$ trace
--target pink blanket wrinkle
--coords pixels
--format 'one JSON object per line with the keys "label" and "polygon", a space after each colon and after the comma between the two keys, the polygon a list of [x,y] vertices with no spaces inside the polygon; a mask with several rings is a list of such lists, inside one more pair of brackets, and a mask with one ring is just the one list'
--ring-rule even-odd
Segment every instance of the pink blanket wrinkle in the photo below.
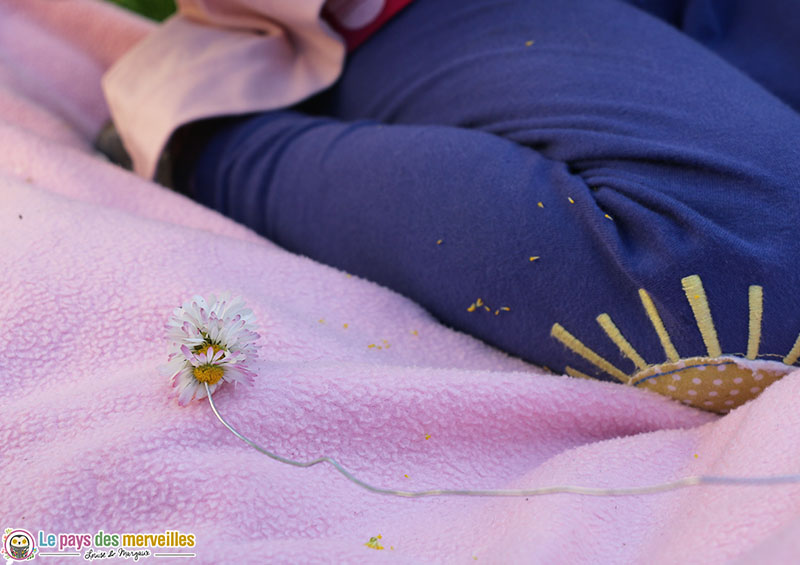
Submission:
{"label": "pink blanket wrinkle", "polygon": [[[148,562],[170,562],[152,553],[191,552],[190,563],[793,563],[800,557],[800,486],[702,486],[647,496],[590,497],[567,494],[522,498],[395,498],[365,492],[325,465],[299,470],[258,454],[223,428],[204,401],[180,408],[174,390],[156,368],[166,362],[165,324],[174,308],[193,295],[227,291],[243,296],[260,323],[259,357],[253,385],[223,385],[213,397],[223,415],[244,433],[281,455],[303,460],[329,455],[368,482],[393,489],[523,489],[566,484],[594,487],[645,486],[695,475],[755,476],[800,473],[800,371],[788,375],[751,402],[720,419],[643,390],[549,374],[442,325],[413,302],[385,288],[286,251],[216,213],[108,163],[91,150],[91,139],[109,115],[101,91],[102,74],[154,26],[108,5],[90,0],[0,0],[0,231],[3,243],[0,285],[0,528],[31,532],[44,563],[75,563],[102,549],[103,535],[151,534]],[[168,546],[169,531],[192,536],[193,545]],[[79,553],[80,557],[42,555],[58,551]],[[89,548],[78,534],[91,534]],[[123,557],[98,562],[133,562]]]}

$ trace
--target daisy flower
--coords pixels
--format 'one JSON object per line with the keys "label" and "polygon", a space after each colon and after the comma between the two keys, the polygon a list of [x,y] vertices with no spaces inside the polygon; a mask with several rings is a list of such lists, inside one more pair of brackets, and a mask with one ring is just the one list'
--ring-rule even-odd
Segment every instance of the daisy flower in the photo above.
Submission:
{"label": "daisy flower", "polygon": [[194,296],[180,307],[176,308],[166,326],[167,336],[170,341],[168,362],[159,369],[162,375],[171,377],[173,387],[178,388],[179,404],[186,405],[193,399],[206,398],[205,382],[211,394],[224,382],[251,382],[254,376],[251,367],[253,361],[257,359],[255,343],[260,335],[254,331],[255,319],[253,312],[246,307],[241,297],[232,298],[228,292],[218,298],[212,294],[206,299],[201,296]]}

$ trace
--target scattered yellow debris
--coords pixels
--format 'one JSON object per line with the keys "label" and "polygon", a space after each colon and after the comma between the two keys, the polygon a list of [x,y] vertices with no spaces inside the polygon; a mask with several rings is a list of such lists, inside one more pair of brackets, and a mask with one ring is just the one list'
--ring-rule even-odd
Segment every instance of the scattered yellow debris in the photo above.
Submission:
{"label": "scattered yellow debris", "polygon": [[429,440],[431,437],[431,435],[429,434],[425,434],[425,440]]}
{"label": "scattered yellow debris", "polygon": [[411,330],[410,333],[415,336],[418,336],[419,335],[417,330]]}
{"label": "scattered yellow debris", "polygon": [[544,208],[544,206],[542,202],[540,200],[537,204],[538,207],[543,208]]}
{"label": "scattered yellow debris", "polygon": [[529,40],[525,42],[525,46],[528,47],[532,46],[534,43],[534,41],[533,40]]}
{"label": "scattered yellow debris", "polygon": [[319,323],[324,324],[325,322],[324,318],[320,318],[318,321]]}
{"label": "scattered yellow debris", "polygon": [[369,541],[366,543],[364,545],[373,549],[379,550],[383,550],[384,548],[381,544],[380,546],[379,540],[383,538],[380,534],[376,537],[371,537]]}
{"label": "scattered yellow debris", "polygon": [[344,323],[343,326],[344,329],[347,329],[348,328],[348,324],[346,323]]}
{"label": "scattered yellow debris", "polygon": [[568,197],[568,201],[572,204],[576,203],[575,202],[571,197]]}
{"label": "scattered yellow debris", "polygon": [[443,241],[442,239],[438,239],[436,243],[438,244],[436,245],[441,245]]}
{"label": "scattered yellow debris", "polygon": [[[474,312],[477,308],[481,307],[488,312],[492,312],[492,308],[485,304],[481,298],[478,298],[475,302],[470,305],[467,309],[468,312]],[[494,315],[499,315],[500,311],[510,311],[510,307],[504,306],[494,310]],[[537,257],[531,257],[530,260],[532,261],[539,258]]]}
{"label": "scattered yellow debris", "polygon": [[529,259],[530,262],[532,262],[537,260],[541,257],[539,256],[530,256]]}

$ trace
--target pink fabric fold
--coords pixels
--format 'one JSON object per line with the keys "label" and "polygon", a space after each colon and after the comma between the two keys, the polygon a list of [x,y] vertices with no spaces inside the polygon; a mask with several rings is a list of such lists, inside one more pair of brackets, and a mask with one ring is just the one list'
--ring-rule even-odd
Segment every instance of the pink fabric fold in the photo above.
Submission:
{"label": "pink fabric fold", "polygon": [[292,105],[330,86],[341,73],[345,50],[344,41],[320,18],[324,0],[300,0],[293,2],[278,0],[181,0],[179,13],[160,25],[113,64],[103,79],[103,87],[114,122],[133,161],[135,171],[146,178],[152,178],[159,157],[170,136],[180,125],[208,117],[264,111]]}
{"label": "pink fabric fold", "polygon": [[[244,433],[282,455],[300,459],[331,455],[364,480],[389,488],[531,488],[564,484],[598,487],[649,485],[699,474],[749,476],[800,472],[800,370],[791,374],[724,418],[700,412],[640,389],[549,374],[442,325],[412,301],[377,285],[287,252],[216,213],[105,162],[91,150],[90,140],[107,116],[99,86],[110,53],[121,53],[146,26],[138,18],[87,0],[0,0],[0,234],[3,244],[0,296],[0,442],[0,526],[44,533],[191,532],[198,540],[191,563],[795,563],[799,556],[800,485],[761,487],[699,487],[647,496],[593,498],[566,494],[526,498],[390,498],[363,491],[326,466],[300,470],[271,460],[246,446],[221,426],[204,402],[182,408],[157,367],[166,361],[165,324],[173,308],[192,295],[229,290],[244,297],[259,319],[262,336],[254,385],[221,387],[214,397],[222,413]],[[366,544],[379,535],[380,550]],[[64,18],[51,16],[55,5]]]}

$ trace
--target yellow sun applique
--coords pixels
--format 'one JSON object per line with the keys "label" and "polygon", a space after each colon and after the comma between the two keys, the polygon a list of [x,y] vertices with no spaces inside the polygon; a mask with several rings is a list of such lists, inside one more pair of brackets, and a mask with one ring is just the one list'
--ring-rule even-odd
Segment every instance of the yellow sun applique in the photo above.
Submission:
{"label": "yellow sun applique", "polygon": [[[800,358],[800,336],[796,341],[790,352],[783,356],[781,362],[758,359],[763,309],[763,288],[755,285],[749,287],[749,305],[748,348],[746,354],[726,354],[722,352],[701,278],[696,274],[682,278],[682,285],[707,351],[707,356],[682,358],[677,351],[649,294],[643,289],[639,289],[640,300],[666,355],[666,361],[658,364],[648,364],[624,336],[607,313],[600,314],[596,320],[607,336],[634,365],[636,370],[627,374],[589,348],[557,322],[551,327],[551,335],[569,349],[621,383],[632,386],[644,387],[698,408],[719,413],[725,413],[756,397],[768,386],[795,369],[792,365]],[[569,376],[592,379],[588,375],[568,366],[564,369]]]}

